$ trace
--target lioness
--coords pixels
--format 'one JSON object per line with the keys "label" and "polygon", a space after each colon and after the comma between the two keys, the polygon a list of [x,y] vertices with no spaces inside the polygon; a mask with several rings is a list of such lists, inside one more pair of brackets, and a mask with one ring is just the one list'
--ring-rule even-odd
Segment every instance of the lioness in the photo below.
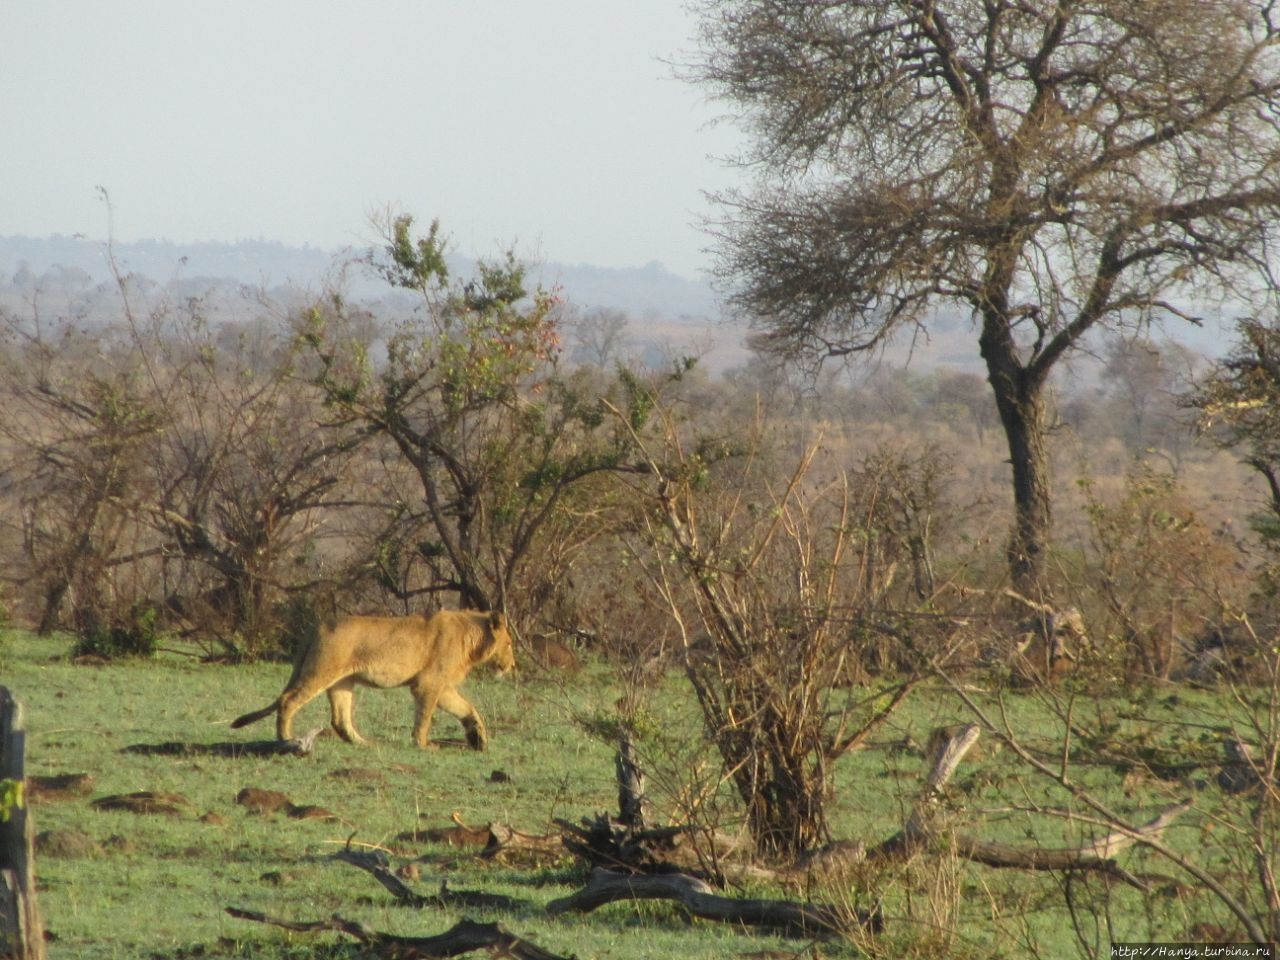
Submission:
{"label": "lioness", "polygon": [[456,690],[474,665],[493,660],[502,673],[514,667],[513,647],[503,614],[472,611],[441,611],[429,616],[389,617],[351,616],[322,631],[296,658],[292,675],[282,694],[268,706],[235,719],[230,726],[238,729],[278,711],[277,734],[280,740],[292,739],[292,719],[299,709],[322,692],[328,691],[333,729],[348,742],[365,743],[353,724],[354,690],[357,684],[381,688],[409,686],[417,704],[413,734],[417,746],[426,747],[433,714],[437,705],[462,720],[469,747],[482,751],[488,742],[484,723],[475,707]]}

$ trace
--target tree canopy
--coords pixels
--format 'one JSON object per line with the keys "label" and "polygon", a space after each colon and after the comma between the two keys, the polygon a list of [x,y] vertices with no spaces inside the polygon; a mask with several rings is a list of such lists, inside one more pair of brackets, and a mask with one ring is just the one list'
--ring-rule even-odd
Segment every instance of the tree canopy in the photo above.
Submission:
{"label": "tree canopy", "polygon": [[875,2],[815,2],[811,0],[710,0],[702,4],[702,52],[689,73],[736,109],[753,139],[745,161],[759,172],[754,187],[720,195],[720,269],[739,307],[756,322],[758,342],[788,357],[836,356],[874,349],[901,328],[928,324],[939,306],[950,303],[970,310],[1009,447],[1016,517],[1009,550],[1012,577],[1024,587],[1042,587],[1051,520],[1044,441],[1046,381],[1055,364],[1094,329],[1197,316],[1219,297],[1241,294],[1265,268],[1273,220],[1280,211],[1280,66],[1272,4],[1237,0],[1095,0],[879,0]]}

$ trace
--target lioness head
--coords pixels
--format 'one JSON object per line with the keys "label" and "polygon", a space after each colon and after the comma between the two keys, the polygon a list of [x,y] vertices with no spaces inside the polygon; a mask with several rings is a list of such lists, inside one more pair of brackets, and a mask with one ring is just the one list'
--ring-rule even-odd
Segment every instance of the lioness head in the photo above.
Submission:
{"label": "lioness head", "polygon": [[512,639],[508,631],[505,615],[497,611],[493,611],[488,615],[486,642],[479,648],[477,661],[491,661],[500,673],[506,673],[515,667],[514,649]]}

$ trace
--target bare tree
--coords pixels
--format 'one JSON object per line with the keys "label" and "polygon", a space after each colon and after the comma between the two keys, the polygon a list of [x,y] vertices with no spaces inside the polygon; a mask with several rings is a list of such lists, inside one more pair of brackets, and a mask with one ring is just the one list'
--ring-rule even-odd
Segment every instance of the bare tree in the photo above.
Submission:
{"label": "bare tree", "polygon": [[9,574],[40,608],[32,614],[40,634],[66,627],[86,638],[121,625],[131,607],[146,596],[122,579],[129,557],[148,551],[136,535],[145,489],[144,451],[162,426],[164,417],[139,391],[137,374],[120,361],[118,346],[104,332],[90,338],[72,322],[3,314],[4,344],[1,358],[5,414],[0,431],[7,455],[6,480],[21,503],[21,557]]}
{"label": "bare tree", "polygon": [[868,732],[893,712],[915,683],[910,669],[883,699],[848,684],[865,636],[878,630],[869,613],[889,582],[862,545],[875,539],[881,514],[873,494],[862,500],[850,477],[838,470],[815,470],[821,443],[808,446],[791,472],[778,475],[759,453],[769,445],[688,438],[670,406],[655,393],[636,390],[625,405],[608,404],[617,421],[626,425],[644,469],[626,482],[642,506],[631,551],[669,607],[683,638],[685,671],[697,697],[707,731],[742,802],[750,835],[761,855],[791,858],[828,840],[826,807],[834,761],[863,742]]}
{"label": "bare tree", "polygon": [[1130,449],[1141,450],[1151,447],[1178,447],[1180,433],[1189,434],[1183,417],[1178,416],[1177,397],[1187,390],[1194,376],[1195,354],[1177,343],[1158,343],[1146,337],[1114,337],[1106,344],[1103,367],[1100,373],[1105,398],[1111,401],[1109,417]]}
{"label": "bare tree", "polygon": [[[298,347],[282,320],[268,316],[247,324],[212,325],[205,318],[199,296],[175,302],[173,291],[118,272],[108,316],[82,320],[62,310],[51,320],[34,297],[22,314],[0,313],[0,365],[7,416],[0,428],[8,465],[8,487],[21,502],[22,562],[10,574],[39,598],[34,618],[41,631],[70,627],[84,642],[140,648],[160,629],[179,623],[200,641],[212,640],[234,653],[258,652],[279,633],[281,598],[315,575],[321,513],[332,520],[339,506],[337,492],[360,434],[307,429],[319,419],[319,393],[293,374]],[[249,298],[241,307],[264,311],[265,304]]]}
{"label": "bare tree", "polygon": [[624,311],[606,307],[598,307],[575,313],[566,325],[570,329],[573,348],[569,358],[573,361],[605,369],[613,364],[627,361],[625,354],[630,345],[628,335],[629,319]]}
{"label": "bare tree", "polygon": [[1007,552],[1014,585],[1028,595],[1048,589],[1046,554],[1052,536],[1046,402],[1049,373],[1096,327],[1116,328],[1164,317],[1187,317],[1211,295],[1237,291],[1265,258],[1266,241],[1280,208],[1280,35],[1270,0],[1103,0],[1090,4],[1054,0],[885,0],[876,3],[803,0],[702,0],[702,52],[687,73],[737,109],[753,143],[745,161],[760,173],[757,188],[721,194],[720,273],[737,290],[733,300],[756,322],[759,342],[789,356],[832,357],[874,350],[900,329],[927,325],[934,309],[950,302],[970,309],[1012,462],[1014,522]]}
{"label": "bare tree", "polygon": [[1265,481],[1267,495],[1266,510],[1252,518],[1255,527],[1270,547],[1280,546],[1280,324],[1251,318],[1238,321],[1238,341],[1229,355],[1221,359],[1183,400],[1186,405],[1198,411],[1201,424],[1222,446],[1240,450],[1246,464]]}
{"label": "bare tree", "polygon": [[269,321],[256,331],[211,330],[196,319],[185,322],[160,314],[131,326],[156,405],[166,411],[167,428],[155,438],[148,466],[153,475],[154,497],[148,517],[165,545],[170,608],[182,614],[203,638],[215,640],[229,653],[259,655],[281,634],[280,607],[287,592],[314,585],[318,531],[350,503],[345,483],[352,470],[352,453],[364,440],[359,430],[324,431],[315,427],[322,417],[319,394],[294,373],[297,348],[284,321]]}

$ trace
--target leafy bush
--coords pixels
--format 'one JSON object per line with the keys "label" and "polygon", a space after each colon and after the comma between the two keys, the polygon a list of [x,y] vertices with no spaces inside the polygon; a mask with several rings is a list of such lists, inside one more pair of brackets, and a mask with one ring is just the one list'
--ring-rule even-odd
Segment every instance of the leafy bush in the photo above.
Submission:
{"label": "leafy bush", "polygon": [[122,623],[92,627],[79,635],[72,654],[77,657],[97,657],[105,659],[116,659],[126,657],[151,657],[156,653],[159,643],[156,609],[148,604],[132,608]]}

